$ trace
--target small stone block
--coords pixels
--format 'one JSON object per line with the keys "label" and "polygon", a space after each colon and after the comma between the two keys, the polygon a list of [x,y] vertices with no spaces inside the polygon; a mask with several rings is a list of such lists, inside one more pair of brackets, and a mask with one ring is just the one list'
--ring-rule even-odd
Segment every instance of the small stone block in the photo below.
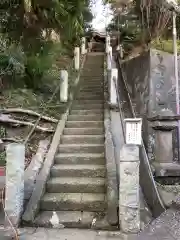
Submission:
{"label": "small stone block", "polygon": [[180,164],[174,162],[170,163],[163,163],[153,162],[152,164],[155,170],[155,176],[159,177],[170,176],[179,176],[180,174]]}
{"label": "small stone block", "polygon": [[121,148],[120,153],[120,162],[134,162],[139,161],[139,147],[135,145],[125,145]]}

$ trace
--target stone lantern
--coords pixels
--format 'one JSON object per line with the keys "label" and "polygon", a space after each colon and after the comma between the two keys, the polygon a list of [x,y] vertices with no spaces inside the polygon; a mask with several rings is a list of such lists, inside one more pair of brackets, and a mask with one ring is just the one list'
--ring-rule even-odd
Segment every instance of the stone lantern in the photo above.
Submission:
{"label": "stone lantern", "polygon": [[155,116],[148,119],[151,123],[151,127],[154,129],[155,133],[155,144],[154,151],[155,159],[153,163],[152,164],[155,170],[155,176],[159,177],[166,176],[179,176],[180,174],[180,162],[176,161],[174,156],[175,148],[173,141],[174,134],[173,133],[175,129],[177,129],[178,125],[178,121],[180,118],[180,116],[175,115],[171,110],[167,109],[162,109],[159,113],[159,114]]}

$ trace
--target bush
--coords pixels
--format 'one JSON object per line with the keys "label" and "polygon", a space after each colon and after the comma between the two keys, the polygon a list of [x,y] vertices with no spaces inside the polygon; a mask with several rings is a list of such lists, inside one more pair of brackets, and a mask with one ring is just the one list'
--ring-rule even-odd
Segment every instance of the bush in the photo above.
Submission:
{"label": "bush", "polygon": [[[157,40],[153,40],[151,43],[151,47],[155,48],[156,49],[170,53],[173,53],[173,40],[168,40],[161,39]],[[177,41],[177,46],[178,54],[180,54],[180,42],[178,39]]]}
{"label": "bush", "polygon": [[41,87],[43,79],[44,73],[51,69],[52,65],[55,61],[62,53],[62,46],[59,44],[54,44],[50,42],[48,42],[44,44],[44,46],[40,49],[39,53],[34,54],[30,55],[27,56],[25,67],[25,80],[24,78],[25,83],[28,88],[38,89]]}

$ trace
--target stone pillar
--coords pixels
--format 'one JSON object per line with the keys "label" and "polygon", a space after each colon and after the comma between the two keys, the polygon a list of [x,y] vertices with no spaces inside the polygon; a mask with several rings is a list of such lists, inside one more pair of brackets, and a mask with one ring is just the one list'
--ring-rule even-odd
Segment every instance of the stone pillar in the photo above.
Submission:
{"label": "stone pillar", "polygon": [[154,167],[156,176],[179,176],[180,174],[180,165],[179,163],[174,161],[174,149],[175,147],[173,143],[173,130],[177,129],[178,123],[177,121],[180,116],[175,116],[171,110],[167,109],[162,109],[158,114],[157,116],[152,117],[148,119],[151,123],[151,127],[154,129],[155,137],[154,156],[155,160],[152,164]]}
{"label": "stone pillar", "polygon": [[111,60],[109,54],[107,56],[107,70],[110,71],[111,71]]}
{"label": "stone pillar", "polygon": [[123,59],[124,55],[123,48],[121,44],[120,45],[119,51],[120,55],[120,58]]}
{"label": "stone pillar", "polygon": [[112,48],[113,47],[109,46],[109,54],[112,62]]}
{"label": "stone pillar", "polygon": [[117,95],[116,90],[118,75],[118,70],[117,68],[113,68],[111,72],[110,85],[110,104],[114,106],[118,105],[117,104]]}
{"label": "stone pillar", "polygon": [[109,49],[110,43],[110,36],[108,34],[106,37],[106,52],[107,54]]}
{"label": "stone pillar", "polygon": [[81,54],[85,54],[86,52],[86,41],[85,37],[82,38],[81,49]]}
{"label": "stone pillar", "polygon": [[80,48],[79,47],[75,47],[74,54],[75,67],[75,71],[76,69],[78,71],[80,67]]}
{"label": "stone pillar", "polygon": [[68,72],[65,70],[61,70],[60,73],[60,84],[61,82],[60,87],[60,101],[63,102],[67,102],[68,100]]}
{"label": "stone pillar", "polygon": [[107,60],[107,69],[110,70],[112,69],[112,47],[110,46],[108,47]]}
{"label": "stone pillar", "polygon": [[120,158],[119,173],[120,177],[119,188],[119,225],[121,229],[124,233],[136,233],[140,231],[140,211],[139,188],[139,163],[140,165],[139,156],[139,146],[135,145],[129,145],[125,144],[120,151]]}
{"label": "stone pillar", "polygon": [[[9,218],[13,225],[13,226],[17,227],[19,223],[21,215],[23,211],[24,193],[24,178],[25,156],[25,146],[24,144],[20,144],[12,143],[7,146],[6,153],[6,173],[5,204],[5,210],[8,215]],[[5,218],[5,226],[7,229],[11,227],[9,222],[7,218]]]}

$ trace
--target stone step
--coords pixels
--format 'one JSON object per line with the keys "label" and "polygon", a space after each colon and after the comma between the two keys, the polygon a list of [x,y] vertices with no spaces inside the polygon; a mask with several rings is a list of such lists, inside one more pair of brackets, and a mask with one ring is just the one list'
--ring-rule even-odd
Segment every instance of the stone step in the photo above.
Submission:
{"label": "stone step", "polygon": [[56,211],[60,210],[67,211],[86,211],[101,212],[105,211],[106,207],[106,203],[105,194],[101,193],[97,194],[97,193],[51,193],[45,193],[40,202],[40,209],[43,210],[49,210]]}
{"label": "stone step", "polygon": [[76,104],[103,104],[104,103],[103,99],[97,99],[99,100],[93,99],[88,99],[80,100],[76,99],[76,101],[75,99],[73,103]]}
{"label": "stone step", "polygon": [[[82,211],[84,212],[78,211],[56,211],[57,216],[58,216],[60,227],[67,228],[89,229],[104,230],[111,231],[118,230],[116,226],[111,226],[109,225],[105,215],[101,212],[92,212]],[[35,219],[34,224],[35,227],[52,228],[53,228],[51,221],[53,215],[53,211],[41,211]],[[96,223],[92,224],[94,219],[96,219]]]}
{"label": "stone step", "polygon": [[102,88],[104,84],[102,83],[93,83],[85,82],[87,83],[82,83],[81,86],[81,88],[88,88],[97,89],[101,89]]}
{"label": "stone step", "polygon": [[84,83],[94,83],[98,84],[99,83],[103,83],[104,81],[104,72],[100,72],[98,75],[94,75],[91,71],[91,74],[89,71],[89,73],[83,76],[82,74],[81,81],[82,85]]}
{"label": "stone step", "polygon": [[90,100],[92,99],[97,100],[101,100],[103,96],[99,94],[93,94],[95,93],[88,94],[82,93],[84,94],[80,94],[77,99],[80,100],[85,100],[83,99]]}
{"label": "stone step", "polygon": [[82,73],[81,79],[83,79],[80,81],[84,82],[89,80],[91,82],[102,82],[104,79],[104,71],[101,70],[98,74],[94,74],[92,71],[87,73],[87,72]]}
{"label": "stone step", "polygon": [[73,177],[54,177],[50,179],[47,183],[46,187],[46,191],[50,193],[70,193],[68,192],[77,193],[104,193],[105,191],[105,182],[104,178],[100,178],[82,177],[75,177],[71,176]]}
{"label": "stone step", "polygon": [[103,129],[104,121],[67,121],[66,123],[66,127],[69,128],[100,128],[102,127]]}
{"label": "stone step", "polygon": [[62,154],[57,154],[55,157],[55,163],[58,164],[76,164],[76,165],[80,164],[84,164],[95,165],[95,164],[99,165],[103,165],[105,164],[105,160],[104,153],[72,153],[64,154],[60,153]]}
{"label": "stone step", "polygon": [[[82,72],[82,76],[88,76],[90,72],[91,74],[92,75],[98,78],[98,77],[102,76],[100,74],[104,72],[104,70],[101,66],[100,68],[100,65],[97,65],[98,66],[97,69],[96,67],[96,63],[94,66],[90,67],[88,68],[90,69],[85,69],[87,70]],[[95,69],[94,68],[95,66],[96,69]],[[96,71],[97,70],[97,73]]]}
{"label": "stone step", "polygon": [[92,85],[96,84],[94,85],[103,84],[104,80],[104,78],[102,77],[105,77],[100,75],[96,77],[91,76],[93,75],[91,74],[85,77],[82,76],[81,81],[81,86],[85,84],[94,84]]}
{"label": "stone step", "polygon": [[79,94],[78,95],[85,93],[90,94],[94,92],[100,93],[99,92],[103,93],[104,87],[102,86],[97,87],[93,86],[82,86],[80,90],[79,88]]}
{"label": "stone step", "polygon": [[89,115],[87,116],[91,115],[104,114],[98,109],[94,109],[92,110],[71,110],[70,114],[75,115]]}
{"label": "stone step", "polygon": [[72,114],[74,115],[69,115],[68,117],[68,121],[102,121],[104,118],[103,114],[96,114],[82,115]]}
{"label": "stone step", "polygon": [[100,75],[96,77],[92,77],[92,73],[91,76],[90,74],[88,78],[83,78],[83,76],[81,82],[83,86],[84,83],[97,84],[102,84],[104,79],[103,80],[103,76]]}
{"label": "stone step", "polygon": [[82,94],[80,93],[84,93],[88,94],[92,92],[92,91],[98,94],[102,93],[101,94],[103,93],[103,88],[102,87],[100,88],[86,87],[82,87],[81,89],[80,87],[79,93]]}
{"label": "stone step", "polygon": [[[84,88],[82,92],[81,89],[77,97],[78,100],[78,97],[84,95],[88,96],[88,97],[93,95],[97,95],[101,97],[99,100],[104,101],[104,94],[103,96],[104,92],[103,88],[99,89],[86,88],[85,90]],[[91,100],[95,100],[97,99],[93,99]]]}
{"label": "stone step", "polygon": [[104,77],[103,74],[104,76],[104,71],[102,71],[98,74],[92,74],[92,72],[89,73],[85,72],[87,73],[82,73],[81,78],[82,79],[85,81],[87,80],[91,80],[94,79],[92,80],[102,81]]}
{"label": "stone step", "polygon": [[104,134],[104,129],[102,128],[65,128],[64,131],[64,135],[99,135]]}
{"label": "stone step", "polygon": [[83,89],[83,91],[80,90],[79,95],[78,93],[77,98],[80,96],[85,95],[89,96],[87,97],[94,95],[98,96],[97,95],[101,97],[100,100],[104,100],[104,91],[102,87],[97,89],[98,88],[89,88],[91,87]]}
{"label": "stone step", "polygon": [[93,109],[91,110],[96,109],[102,110],[104,106],[103,104],[76,104],[74,105],[73,103],[72,109],[77,110],[77,109],[81,110],[85,109],[83,110]]}
{"label": "stone step", "polygon": [[60,144],[59,147],[59,152],[62,153],[103,153],[104,151],[104,144]]}
{"label": "stone step", "polygon": [[94,178],[99,177],[103,178],[106,174],[106,170],[104,165],[83,164],[82,164],[56,164],[52,167],[51,172],[51,177],[88,177],[86,176]]}
{"label": "stone step", "polygon": [[[85,91],[80,91],[79,95],[76,97],[77,102],[79,99],[78,100],[79,96],[81,96],[79,97],[86,95],[88,101],[89,100],[96,101],[100,101],[104,102],[104,93],[103,89],[99,90],[94,90],[90,89],[89,91],[83,90]],[[99,99],[89,99],[89,97],[93,96],[91,95],[98,96],[99,96]]]}
{"label": "stone step", "polygon": [[64,144],[72,144],[76,143],[91,144],[91,143],[94,144],[103,144],[104,142],[104,135],[63,135],[61,138],[61,143]]}

